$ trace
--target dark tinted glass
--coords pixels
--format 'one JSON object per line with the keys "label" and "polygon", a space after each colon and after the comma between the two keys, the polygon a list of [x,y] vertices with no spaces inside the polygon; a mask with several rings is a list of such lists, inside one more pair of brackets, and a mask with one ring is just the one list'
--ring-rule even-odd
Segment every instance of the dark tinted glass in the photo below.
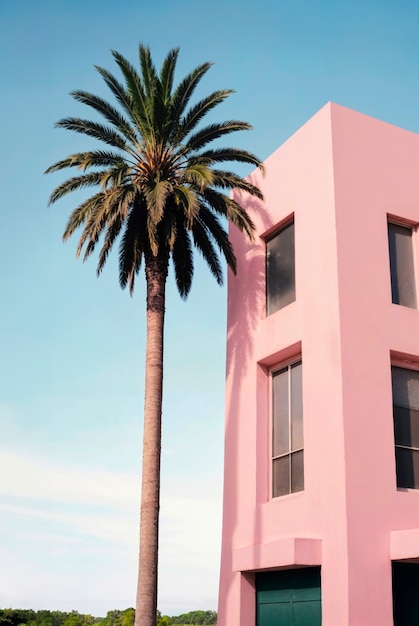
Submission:
{"label": "dark tinted glass", "polygon": [[272,474],[272,485],[273,497],[283,496],[290,493],[290,456],[286,454],[286,456],[278,458],[273,461]]}
{"label": "dark tinted glass", "polygon": [[397,486],[403,488],[419,488],[419,451],[396,447],[396,464]]}
{"label": "dark tinted glass", "polygon": [[392,380],[393,404],[402,407],[411,408],[419,411],[419,371],[393,366],[392,369]]}
{"label": "dark tinted glass", "polygon": [[282,308],[295,300],[295,255],[294,232],[294,223],[292,222],[282,229],[271,239],[266,244],[266,306],[267,316]]}
{"label": "dark tinted glass", "polygon": [[393,410],[394,422],[395,444],[408,447],[419,448],[419,371],[393,366],[392,371]]}
{"label": "dark tinted glass", "polygon": [[273,433],[273,447],[272,454],[274,457],[289,452],[290,447],[289,436],[289,375],[288,368],[274,374],[272,379],[273,391],[273,417],[272,421]]}
{"label": "dark tinted glass", "polygon": [[395,441],[396,445],[419,448],[419,412],[415,410],[394,406],[394,423]]}
{"label": "dark tinted glass", "polygon": [[297,450],[303,448],[303,417],[302,394],[302,364],[300,363],[296,364],[291,367],[291,426],[292,430],[291,439],[291,450]]}
{"label": "dark tinted glass", "polygon": [[304,470],[303,455],[303,451],[292,453],[291,458],[291,489],[292,493],[304,490]]}
{"label": "dark tinted glass", "polygon": [[411,228],[389,223],[388,229],[390,264],[392,299],[393,303],[402,305],[412,308],[417,308],[413,252],[412,241],[412,230]]}

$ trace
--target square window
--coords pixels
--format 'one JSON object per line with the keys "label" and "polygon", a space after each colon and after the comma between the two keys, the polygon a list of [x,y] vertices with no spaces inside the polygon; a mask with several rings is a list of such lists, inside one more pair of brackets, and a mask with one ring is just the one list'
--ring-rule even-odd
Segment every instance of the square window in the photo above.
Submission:
{"label": "square window", "polygon": [[300,360],[272,374],[272,496],[277,497],[304,490],[304,467],[303,434],[302,378],[302,364]]}
{"label": "square window", "polygon": [[266,310],[268,316],[294,301],[296,297],[295,292],[295,252],[294,229],[294,220],[285,226],[270,238],[266,241]]}
{"label": "square window", "polygon": [[412,228],[389,222],[388,229],[390,267],[392,298],[393,303],[412,308],[417,308],[416,287],[412,235]]}

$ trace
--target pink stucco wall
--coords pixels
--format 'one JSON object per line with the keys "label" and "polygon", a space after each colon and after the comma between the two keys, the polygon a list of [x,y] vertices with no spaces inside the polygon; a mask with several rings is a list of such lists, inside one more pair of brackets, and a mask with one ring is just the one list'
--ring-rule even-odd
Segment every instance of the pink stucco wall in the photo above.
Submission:
{"label": "pink stucco wall", "polygon": [[[233,227],[231,237],[238,259],[238,277],[229,276],[223,536],[219,604],[219,626],[255,626],[253,573],[257,571],[304,565],[321,565],[323,626],[392,626],[391,559],[419,557],[419,490],[396,490],[390,366],[392,356],[419,355],[419,312],[391,303],[387,232],[387,213],[419,224],[419,136],[333,104],[328,104],[265,161],[266,178],[255,172],[250,179],[260,185],[265,197],[263,204],[235,195],[255,219],[257,239],[251,244]],[[305,491],[276,499],[270,498],[270,414],[269,369],[301,354],[303,358],[303,380]],[[292,215],[295,221],[296,301],[270,316],[265,316],[265,236]],[[419,236],[414,239],[419,256]]]}

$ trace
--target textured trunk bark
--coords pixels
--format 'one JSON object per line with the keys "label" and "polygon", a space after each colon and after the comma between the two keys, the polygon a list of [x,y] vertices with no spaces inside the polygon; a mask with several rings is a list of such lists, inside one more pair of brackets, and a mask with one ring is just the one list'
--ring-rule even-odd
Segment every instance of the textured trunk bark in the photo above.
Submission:
{"label": "textured trunk bark", "polygon": [[160,485],[161,427],[163,370],[163,342],[165,303],[165,289],[167,274],[167,259],[155,258],[148,258],[146,265],[147,304],[146,356],[145,373],[145,393],[143,447],[142,480],[140,525],[140,542],[139,567],[136,607],[135,626],[156,626],[159,517]]}

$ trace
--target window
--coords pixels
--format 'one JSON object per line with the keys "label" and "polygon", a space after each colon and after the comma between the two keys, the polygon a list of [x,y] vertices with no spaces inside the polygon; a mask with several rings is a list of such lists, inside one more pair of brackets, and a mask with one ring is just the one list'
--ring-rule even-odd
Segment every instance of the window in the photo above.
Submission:
{"label": "window", "polygon": [[392,367],[393,412],[394,420],[395,448],[396,464],[397,486],[403,488],[412,488],[419,489],[419,371],[411,370],[398,367]]}
{"label": "window", "polygon": [[299,361],[272,374],[272,496],[276,497],[304,490],[303,443],[303,418],[302,395],[302,363]]}
{"label": "window", "polygon": [[388,229],[390,267],[392,298],[392,302],[398,304],[412,308],[417,308],[412,238],[412,228],[388,222]]}
{"label": "window", "polygon": [[267,316],[284,307],[295,300],[295,256],[294,233],[294,222],[289,223],[266,242],[266,306]]}

